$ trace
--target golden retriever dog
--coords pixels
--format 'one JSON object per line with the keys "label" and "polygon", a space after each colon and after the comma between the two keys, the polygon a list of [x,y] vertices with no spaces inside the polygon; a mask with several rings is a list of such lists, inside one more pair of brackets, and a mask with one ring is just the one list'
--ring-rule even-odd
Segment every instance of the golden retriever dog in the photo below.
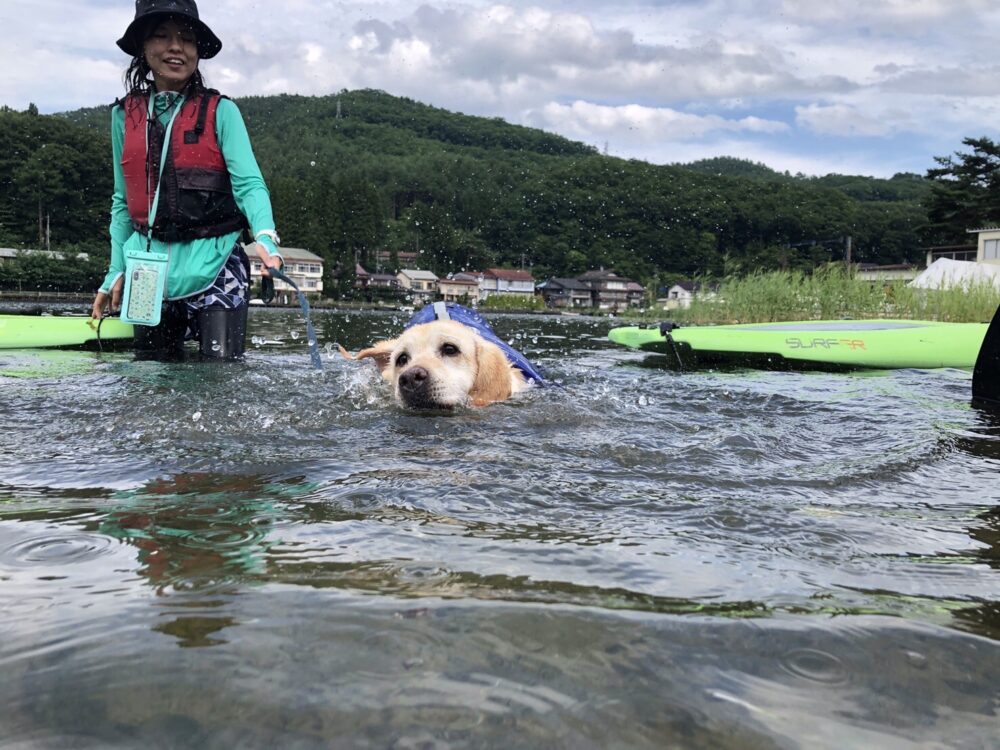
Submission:
{"label": "golden retriever dog", "polygon": [[353,356],[341,346],[340,351],[345,358],[354,360],[373,359],[387,382],[391,385],[396,401],[403,406],[418,409],[452,409],[463,405],[482,406],[506,399],[528,387],[530,379],[508,359],[501,347],[480,335],[474,328],[452,319],[440,319],[409,327],[396,339],[381,341]]}

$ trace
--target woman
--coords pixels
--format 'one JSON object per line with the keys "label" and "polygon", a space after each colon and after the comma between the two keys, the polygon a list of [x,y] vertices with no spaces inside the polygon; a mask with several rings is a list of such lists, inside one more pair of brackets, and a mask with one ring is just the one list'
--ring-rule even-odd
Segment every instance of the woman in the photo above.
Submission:
{"label": "woman", "polygon": [[282,263],[268,192],[255,159],[242,117],[234,102],[205,87],[197,62],[215,56],[223,45],[200,18],[194,0],[136,0],[136,16],[117,45],[133,58],[125,74],[127,96],[112,109],[114,188],[112,204],[110,269],[93,303],[92,315],[96,318],[120,305],[126,274],[126,259],[147,251],[166,261],[158,266],[165,278],[160,322],[153,326],[136,325],[136,350],[166,357],[182,356],[184,338],[198,339],[203,357],[237,359],[244,349],[249,283],[249,262],[239,241],[243,231],[249,227],[264,267],[280,268]]}

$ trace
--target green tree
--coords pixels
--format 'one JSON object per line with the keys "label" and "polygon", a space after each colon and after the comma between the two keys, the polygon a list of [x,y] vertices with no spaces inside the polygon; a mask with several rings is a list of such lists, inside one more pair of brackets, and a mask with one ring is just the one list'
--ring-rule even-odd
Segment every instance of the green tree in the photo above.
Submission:
{"label": "green tree", "polygon": [[61,204],[66,204],[71,195],[70,186],[79,181],[79,175],[75,168],[76,155],[68,146],[44,144],[27,158],[15,172],[14,181],[21,196],[37,206],[38,247],[47,247],[46,220],[49,214]]}
{"label": "green tree", "polygon": [[1000,145],[987,138],[963,138],[963,143],[970,152],[957,152],[950,156],[933,158],[939,166],[928,170],[927,176],[932,182],[931,192],[926,201],[928,223],[924,234],[932,243],[961,243],[967,240],[966,231],[975,227],[1000,222]]}

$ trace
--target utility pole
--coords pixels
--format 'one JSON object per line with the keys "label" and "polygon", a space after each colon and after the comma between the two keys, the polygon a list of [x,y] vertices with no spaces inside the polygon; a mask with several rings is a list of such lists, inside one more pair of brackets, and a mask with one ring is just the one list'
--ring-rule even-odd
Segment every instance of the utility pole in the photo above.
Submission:
{"label": "utility pole", "polygon": [[845,263],[848,271],[849,271],[852,263],[852,236],[848,234],[845,238]]}

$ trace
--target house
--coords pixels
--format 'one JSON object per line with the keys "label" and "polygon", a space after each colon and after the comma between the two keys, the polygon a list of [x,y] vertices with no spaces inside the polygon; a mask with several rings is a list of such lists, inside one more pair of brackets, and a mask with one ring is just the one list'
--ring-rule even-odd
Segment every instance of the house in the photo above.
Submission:
{"label": "house", "polygon": [[[308,294],[320,295],[323,290],[323,258],[303,248],[281,247],[280,252],[284,260],[284,266],[282,270],[299,288],[303,293]],[[262,275],[262,262],[251,246],[247,251],[251,267],[251,285],[260,282]],[[274,278],[275,292],[293,292],[290,286],[283,281]]]}
{"label": "house", "polygon": [[401,286],[396,275],[384,273],[373,273],[369,275],[368,286],[370,290],[386,291],[395,293],[401,291]]}
{"label": "house", "polygon": [[977,245],[976,262],[980,263],[995,264],[1000,265],[1000,227],[993,226],[983,228],[968,230],[968,234],[977,234]]}
{"label": "house", "polygon": [[856,280],[869,281],[914,280],[920,271],[915,264],[899,264],[879,265],[871,263],[859,263],[855,265],[854,276]]}
{"label": "house", "polygon": [[535,280],[528,271],[511,269],[491,268],[483,272],[479,286],[481,299],[486,299],[492,294],[504,294],[533,296],[535,291]]}
{"label": "house", "polygon": [[464,304],[477,304],[480,298],[479,293],[479,280],[451,278],[452,279],[439,279],[438,283],[440,296],[446,301],[460,302]]}
{"label": "house", "polygon": [[566,308],[591,307],[592,303],[591,287],[586,283],[572,278],[554,278],[547,280],[537,286],[547,307]]}
{"label": "house", "polygon": [[439,279],[433,272],[414,269],[402,269],[395,275],[401,287],[412,294],[415,301],[429,301],[435,298],[438,292]]}
{"label": "house", "polygon": [[355,278],[354,285],[355,289],[362,290],[366,289],[369,285],[371,274],[358,263],[355,264]]}
{"label": "house", "polygon": [[685,309],[689,308],[700,285],[690,281],[683,281],[675,284],[668,289],[666,298],[657,300],[658,303],[662,303],[662,308],[666,310],[681,309]]}
{"label": "house", "polygon": [[645,287],[638,283],[630,280],[626,286],[626,291],[628,303],[629,306],[641,306],[645,300],[646,292]]}
{"label": "house", "polygon": [[966,261],[975,261],[977,253],[977,244],[934,246],[926,248],[926,258],[925,265],[929,268],[938,258],[945,258],[953,260]]}
{"label": "house", "polygon": [[599,309],[619,310],[628,307],[628,292],[627,287],[630,280],[619,276],[612,271],[601,269],[587,272],[577,277],[577,280],[587,284],[591,291],[591,305]]}
{"label": "house", "polygon": [[356,264],[354,288],[365,293],[366,298],[370,299],[375,296],[382,297],[388,297],[397,296],[401,291],[401,285],[395,274],[369,273],[361,264]]}

